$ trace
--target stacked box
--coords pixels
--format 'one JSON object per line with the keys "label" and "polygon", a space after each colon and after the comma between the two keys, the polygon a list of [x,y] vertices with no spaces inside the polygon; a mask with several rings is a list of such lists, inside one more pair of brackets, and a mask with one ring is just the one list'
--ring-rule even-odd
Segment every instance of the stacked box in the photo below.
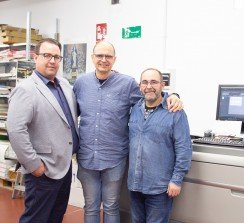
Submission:
{"label": "stacked box", "polygon": [[8,175],[8,170],[13,166],[15,165],[16,161],[12,160],[6,160],[5,157],[6,152],[9,148],[10,147],[10,143],[2,143],[4,144],[0,144],[0,178],[4,178],[2,179],[8,178],[7,173]]}
{"label": "stacked box", "polygon": [[17,172],[15,170],[15,165],[13,168],[13,166],[9,168],[8,173],[8,179],[13,180],[15,180],[17,175]]}
{"label": "stacked box", "polygon": [[[22,43],[26,42],[26,29],[24,28],[22,28],[10,26],[6,24],[0,24],[0,43],[7,44]],[[42,35],[39,34],[39,30],[35,29],[31,29],[31,41],[32,43],[36,43],[40,41],[42,39]]]}
{"label": "stacked box", "polygon": [[10,168],[11,168],[15,165],[15,161],[11,160],[0,160],[0,178],[5,179],[9,179],[8,173]]}

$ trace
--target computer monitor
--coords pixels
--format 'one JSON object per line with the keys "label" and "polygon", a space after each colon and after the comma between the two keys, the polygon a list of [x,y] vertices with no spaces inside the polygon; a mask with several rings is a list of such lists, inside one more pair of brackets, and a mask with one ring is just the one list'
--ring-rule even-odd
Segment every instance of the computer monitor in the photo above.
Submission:
{"label": "computer monitor", "polygon": [[219,85],[218,93],[217,108],[216,116],[216,120],[242,121],[241,134],[244,134],[244,85]]}

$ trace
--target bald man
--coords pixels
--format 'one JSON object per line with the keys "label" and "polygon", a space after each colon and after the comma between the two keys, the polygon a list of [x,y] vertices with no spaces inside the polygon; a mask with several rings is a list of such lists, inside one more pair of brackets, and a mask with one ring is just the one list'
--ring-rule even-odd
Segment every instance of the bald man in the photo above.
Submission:
{"label": "bald man", "polygon": [[[100,211],[101,203],[103,203],[104,217],[105,223],[120,223],[119,208],[119,197],[128,154],[129,139],[128,135],[128,123],[131,107],[139,101],[142,97],[138,84],[131,76],[112,71],[116,59],[115,48],[110,42],[101,41],[94,46],[91,57],[96,71],[79,76],[74,85],[74,90],[77,100],[80,113],[80,121],[79,125],[80,137],[80,146],[77,155],[79,165],[78,170],[78,177],[82,184],[85,201],[85,223],[100,223]],[[176,95],[171,95],[168,101],[168,105],[171,110],[175,111],[182,108],[182,103]]]}

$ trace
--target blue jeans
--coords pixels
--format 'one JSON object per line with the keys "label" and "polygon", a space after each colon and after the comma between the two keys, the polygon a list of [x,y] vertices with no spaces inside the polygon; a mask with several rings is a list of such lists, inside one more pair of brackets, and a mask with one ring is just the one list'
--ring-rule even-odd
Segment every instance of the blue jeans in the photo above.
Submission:
{"label": "blue jeans", "polygon": [[170,212],[172,208],[173,199],[168,196],[166,192],[161,194],[153,195],[149,195],[138,192],[130,191],[131,205],[131,211],[132,223],[168,223],[170,215]]}
{"label": "blue jeans", "polygon": [[79,165],[78,172],[77,176],[81,183],[82,184],[85,202],[84,211],[85,211],[84,218],[84,223],[100,223],[100,210],[101,204],[103,201],[104,223],[120,223],[119,206],[119,201],[122,182],[123,176],[125,171],[126,159],[116,167],[98,171],[100,170],[92,170],[86,169]]}

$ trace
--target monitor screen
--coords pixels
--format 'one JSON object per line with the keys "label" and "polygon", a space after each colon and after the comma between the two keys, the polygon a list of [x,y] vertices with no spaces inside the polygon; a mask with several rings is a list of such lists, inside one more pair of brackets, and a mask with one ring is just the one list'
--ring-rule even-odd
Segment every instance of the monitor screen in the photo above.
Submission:
{"label": "monitor screen", "polygon": [[238,121],[242,121],[241,132],[241,134],[244,134],[244,85],[219,85],[218,93],[217,108],[216,116],[216,120],[223,120]]}
{"label": "monitor screen", "polygon": [[227,120],[240,121],[244,121],[244,85],[219,85],[218,96],[217,107],[216,120]]}

